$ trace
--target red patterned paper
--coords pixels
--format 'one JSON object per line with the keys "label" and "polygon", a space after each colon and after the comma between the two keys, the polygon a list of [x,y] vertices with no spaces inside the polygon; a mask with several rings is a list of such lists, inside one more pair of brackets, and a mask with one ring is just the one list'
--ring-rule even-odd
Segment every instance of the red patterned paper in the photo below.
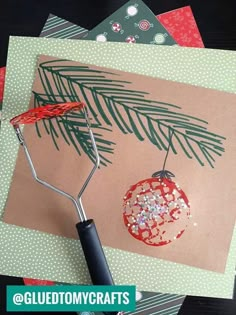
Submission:
{"label": "red patterned paper", "polygon": [[51,281],[45,280],[32,279],[28,278],[23,278],[23,279],[25,285],[38,286],[44,286],[55,285],[55,283]]}
{"label": "red patterned paper", "polygon": [[0,103],[2,102],[3,98],[4,87],[5,79],[6,67],[2,67],[1,69],[0,67]]}
{"label": "red patterned paper", "polygon": [[181,8],[168,12],[158,15],[157,14],[157,18],[167,30],[174,39],[180,46],[191,47],[196,47],[203,48],[204,46],[199,30],[192,11],[190,6],[185,7]]}

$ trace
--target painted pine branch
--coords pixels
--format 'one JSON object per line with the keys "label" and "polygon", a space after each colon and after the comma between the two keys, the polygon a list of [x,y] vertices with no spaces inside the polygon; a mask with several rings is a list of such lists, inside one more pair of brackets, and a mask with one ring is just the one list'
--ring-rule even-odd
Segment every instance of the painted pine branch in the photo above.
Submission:
{"label": "painted pine branch", "polygon": [[[175,155],[181,151],[189,158],[197,160],[202,166],[207,163],[213,168],[216,156],[221,156],[224,151],[223,142],[225,138],[208,130],[208,123],[200,118],[187,115],[182,112],[180,107],[176,105],[154,100],[147,99],[148,93],[144,91],[133,90],[131,82],[119,80],[119,76],[110,72],[100,71],[87,66],[73,66],[67,65],[68,61],[60,61],[41,63],[39,67],[40,80],[47,98],[56,101],[56,97],[59,95],[63,101],[67,100],[74,101],[83,100],[87,104],[90,116],[97,126],[111,127],[115,125],[125,134],[130,133],[134,134],[141,142],[147,139],[160,150],[166,150],[170,142],[171,144],[171,150]],[[76,121],[71,121],[72,126]],[[65,122],[61,123],[66,126]],[[170,133],[172,136],[170,140]]]}

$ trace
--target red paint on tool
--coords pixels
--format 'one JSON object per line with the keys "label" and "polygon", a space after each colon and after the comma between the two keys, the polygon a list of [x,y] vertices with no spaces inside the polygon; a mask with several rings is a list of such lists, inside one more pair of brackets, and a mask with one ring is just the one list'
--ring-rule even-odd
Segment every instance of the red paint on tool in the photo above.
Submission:
{"label": "red paint on tool", "polygon": [[68,103],[64,103],[53,105],[47,105],[31,109],[11,119],[10,122],[12,125],[25,124],[31,124],[36,122],[42,119],[48,119],[60,116],[62,116],[67,113],[71,111],[78,111],[82,110],[85,106],[86,105],[80,102],[70,102]]}

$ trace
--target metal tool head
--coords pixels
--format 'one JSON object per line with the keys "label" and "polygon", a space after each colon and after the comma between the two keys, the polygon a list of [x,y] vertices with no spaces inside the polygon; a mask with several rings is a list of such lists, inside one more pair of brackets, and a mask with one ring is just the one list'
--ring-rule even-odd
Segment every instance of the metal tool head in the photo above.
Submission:
{"label": "metal tool head", "polygon": [[[78,102],[71,102],[69,103],[65,103],[53,105],[49,104],[44,106],[31,109],[11,119],[10,122],[13,126],[19,142],[23,147],[28,162],[33,176],[36,181],[46,187],[66,197],[71,200],[74,204],[79,216],[81,222],[87,220],[85,212],[82,203],[82,195],[99,165],[100,161],[99,153],[97,148],[94,135],[90,126],[90,123],[85,104]],[[50,119],[67,114],[72,111],[81,111],[84,115],[89,133],[96,160],[94,165],[78,194],[77,198],[75,198],[66,192],[61,190],[45,181],[39,178],[37,174],[31,157],[24,138],[19,125],[33,124],[43,119]]]}

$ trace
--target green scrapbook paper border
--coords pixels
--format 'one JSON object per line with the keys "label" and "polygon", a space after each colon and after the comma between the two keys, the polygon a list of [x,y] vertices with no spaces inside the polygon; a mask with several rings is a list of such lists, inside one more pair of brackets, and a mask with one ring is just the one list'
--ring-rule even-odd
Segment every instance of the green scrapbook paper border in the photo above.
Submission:
{"label": "green scrapbook paper border", "polygon": [[[0,211],[3,212],[18,150],[17,140],[11,127],[7,120],[11,117],[27,109],[30,97],[37,57],[39,53],[107,67],[188,83],[236,93],[235,78],[236,60],[234,52],[194,49],[196,48],[160,47],[149,45],[129,45],[121,43],[100,43],[89,41],[79,41],[55,39],[11,37],[8,54],[7,72],[3,111],[3,117],[8,119],[3,121],[0,137],[0,145],[2,152],[0,159]],[[10,225],[0,222],[0,246],[1,250],[0,273],[26,277],[48,279],[60,282],[87,283],[89,278],[80,246],[78,241]],[[236,229],[235,229],[225,273],[220,274],[166,261],[160,260],[106,247],[105,250],[116,284],[136,284],[139,290],[154,291],[171,293],[232,298],[236,254]]]}

